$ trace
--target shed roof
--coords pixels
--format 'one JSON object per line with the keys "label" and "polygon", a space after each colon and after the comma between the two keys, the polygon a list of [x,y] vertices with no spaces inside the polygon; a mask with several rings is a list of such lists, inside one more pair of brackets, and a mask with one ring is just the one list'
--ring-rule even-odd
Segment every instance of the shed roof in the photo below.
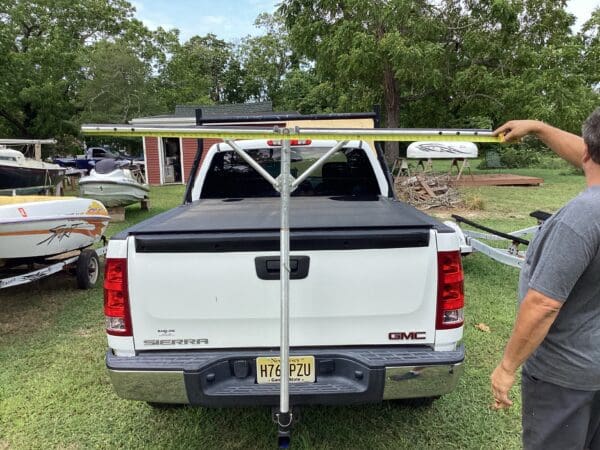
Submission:
{"label": "shed roof", "polygon": [[203,117],[233,116],[244,115],[258,115],[268,113],[273,113],[273,109],[272,102],[269,101],[265,102],[238,104],[200,105],[176,105],[174,116],[179,117],[195,117],[195,113],[196,109],[201,109]]}
{"label": "shed roof", "polygon": [[[203,118],[209,119],[223,117],[244,117],[270,115],[274,114],[272,101],[263,102],[236,104],[202,105],[176,105],[174,114],[168,114],[134,118],[129,123],[138,125],[143,124],[155,124],[186,125],[195,124],[195,113],[196,109],[201,109]],[[275,114],[298,114],[297,112],[279,112]]]}

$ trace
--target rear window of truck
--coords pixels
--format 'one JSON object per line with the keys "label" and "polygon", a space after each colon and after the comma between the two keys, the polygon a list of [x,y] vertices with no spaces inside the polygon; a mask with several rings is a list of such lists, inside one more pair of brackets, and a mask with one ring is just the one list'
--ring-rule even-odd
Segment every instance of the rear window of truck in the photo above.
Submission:
{"label": "rear window of truck", "polygon": [[[291,196],[376,196],[380,194],[378,183],[370,162],[364,150],[359,148],[344,148],[330,158],[318,169],[314,172],[293,192]],[[201,198],[229,198],[270,197],[279,195],[270,183],[261,176],[232,150],[216,153],[210,165],[201,193]],[[291,172],[294,177],[298,177],[324,154],[330,149],[325,147],[292,147],[291,160]],[[276,147],[245,150],[255,160],[270,174],[276,178],[280,172],[280,149]]]}

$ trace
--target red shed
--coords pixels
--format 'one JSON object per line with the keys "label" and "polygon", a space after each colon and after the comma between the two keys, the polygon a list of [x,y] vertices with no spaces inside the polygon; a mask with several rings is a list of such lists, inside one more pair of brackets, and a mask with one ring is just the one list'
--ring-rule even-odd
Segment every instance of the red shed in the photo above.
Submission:
{"label": "red shed", "polygon": [[[144,137],[143,142],[144,159],[146,168],[146,178],[149,184],[154,185],[186,183],[198,148],[199,140],[191,138],[168,138]],[[135,118],[129,123],[139,126],[154,126],[158,125],[181,126],[192,126],[196,124],[196,110],[200,109],[204,119],[216,119],[220,117],[242,117],[246,119],[236,123],[228,122],[228,125],[243,125],[251,122],[251,116],[261,116],[274,114],[271,101],[248,104],[207,105],[177,105],[174,114],[148,117]],[[207,151],[214,143],[222,141],[218,139],[203,139],[203,150]],[[262,122],[260,126],[268,126],[268,123]]]}

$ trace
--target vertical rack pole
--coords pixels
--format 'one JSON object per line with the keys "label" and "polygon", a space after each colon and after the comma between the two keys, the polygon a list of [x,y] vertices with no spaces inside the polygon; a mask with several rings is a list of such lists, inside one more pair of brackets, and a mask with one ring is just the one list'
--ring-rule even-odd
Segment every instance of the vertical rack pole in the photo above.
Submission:
{"label": "vertical rack pole", "polygon": [[290,169],[291,161],[291,151],[290,140],[284,136],[281,151],[281,168],[279,181],[281,205],[280,212],[281,216],[280,241],[280,370],[281,374],[280,383],[280,410],[278,415],[279,435],[279,446],[286,449],[289,444],[290,436],[289,428],[292,422],[292,418],[289,405],[289,294],[290,272],[289,266],[290,246],[289,214],[291,187],[292,182]]}

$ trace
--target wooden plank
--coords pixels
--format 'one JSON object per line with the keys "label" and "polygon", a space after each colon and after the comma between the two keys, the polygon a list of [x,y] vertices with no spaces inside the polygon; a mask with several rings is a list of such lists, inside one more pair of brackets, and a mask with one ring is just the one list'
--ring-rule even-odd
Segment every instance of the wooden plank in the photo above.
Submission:
{"label": "wooden plank", "polygon": [[437,196],[431,189],[424,180],[420,179],[419,180],[420,185],[425,189],[425,190],[430,197],[433,198],[437,197]]}
{"label": "wooden plank", "polygon": [[466,187],[489,186],[538,186],[544,182],[542,178],[518,175],[510,174],[478,174],[471,177],[455,180],[450,180],[449,184],[455,186]]}
{"label": "wooden plank", "polygon": [[115,207],[111,208],[107,208],[110,216],[110,221],[111,223],[120,222],[124,222],[125,220],[125,208],[123,207]]}

